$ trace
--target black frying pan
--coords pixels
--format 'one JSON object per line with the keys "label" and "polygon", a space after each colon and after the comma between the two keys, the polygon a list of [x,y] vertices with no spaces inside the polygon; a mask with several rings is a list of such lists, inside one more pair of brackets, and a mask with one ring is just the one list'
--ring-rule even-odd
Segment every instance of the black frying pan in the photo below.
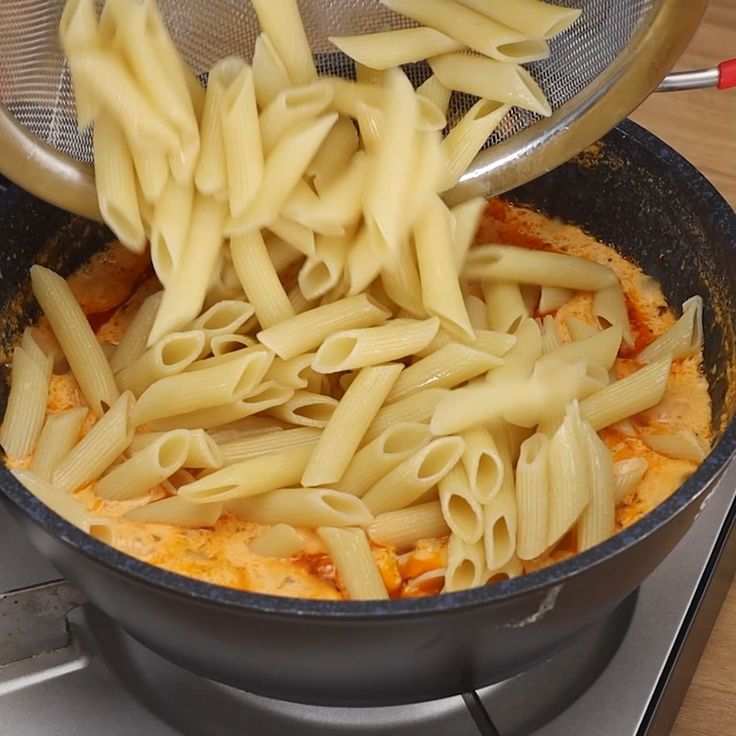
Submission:
{"label": "black frying pan", "polygon": [[[542,571],[502,584],[431,598],[385,602],[331,602],[288,599],[245,593],[192,580],[143,564],[83,534],[44,507],[2,468],[0,482],[12,512],[27,530],[34,544],[102,609],[140,641],[166,657],[205,676],[272,697],[332,705],[377,705],[433,698],[470,690],[510,675],[561,646],[590,623],[609,612],[649,575],[689,528],[736,448],[735,404],[736,226],[736,214],[698,172],[660,141],[632,123],[625,123],[587,153],[508,196],[514,200],[576,224],[615,247],[661,281],[667,298],[676,305],[696,293],[705,297],[705,360],[719,441],[709,458],[674,495],[643,520],[594,549]],[[29,293],[28,267],[38,261],[67,274],[108,240],[103,229],[50,207],[12,187],[0,201],[0,311],[3,315],[2,344],[6,351],[38,310]]]}

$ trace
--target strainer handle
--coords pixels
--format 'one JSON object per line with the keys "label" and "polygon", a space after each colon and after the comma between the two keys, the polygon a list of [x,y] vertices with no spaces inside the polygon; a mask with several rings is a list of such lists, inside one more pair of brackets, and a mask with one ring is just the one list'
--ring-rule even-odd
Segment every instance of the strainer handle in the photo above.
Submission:
{"label": "strainer handle", "polygon": [[704,69],[673,73],[664,78],[656,90],[660,92],[676,91],[715,87],[722,89],[728,89],[736,87],[736,59],[731,59],[723,62],[716,67]]}

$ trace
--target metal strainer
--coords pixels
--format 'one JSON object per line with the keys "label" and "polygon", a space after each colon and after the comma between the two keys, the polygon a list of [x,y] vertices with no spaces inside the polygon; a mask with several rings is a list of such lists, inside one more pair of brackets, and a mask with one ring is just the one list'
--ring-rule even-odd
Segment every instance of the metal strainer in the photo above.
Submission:
{"label": "metal strainer", "polygon": [[[563,162],[608,131],[653,91],[678,58],[697,27],[708,0],[552,0],[558,4],[583,8],[582,17],[567,31],[552,41],[550,58],[527,66],[548,96],[554,113],[546,119],[516,108],[506,118],[453,193],[453,197],[498,193],[523,183]],[[0,0],[0,171],[30,192],[65,209],[91,217],[100,218],[94,187],[91,134],[78,132],[70,75],[56,34],[65,0]],[[244,0],[158,0],[161,12],[180,51],[201,79],[217,59],[236,53],[250,59],[259,28],[251,3]],[[386,30],[416,25],[390,11],[377,0],[299,0],[304,22],[320,72],[352,77],[353,63],[333,48],[326,37]],[[454,95],[450,117],[452,122],[475,101],[468,96]],[[420,83],[430,71],[424,63],[407,69],[415,84]]]}

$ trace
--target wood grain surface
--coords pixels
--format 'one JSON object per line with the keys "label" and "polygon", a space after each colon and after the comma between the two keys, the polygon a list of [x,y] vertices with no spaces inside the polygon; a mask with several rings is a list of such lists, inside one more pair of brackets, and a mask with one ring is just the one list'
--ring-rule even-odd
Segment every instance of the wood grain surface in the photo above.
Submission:
{"label": "wood grain surface", "polygon": [[[736,208],[736,89],[729,91],[706,90],[652,95],[631,117],[637,122],[648,128],[680,152],[709,178],[731,204]],[[725,736],[736,733],[736,585],[732,584],[730,591],[679,714],[671,736]],[[724,59],[736,57],[736,0],[712,0],[699,30],[676,69],[711,67]]]}

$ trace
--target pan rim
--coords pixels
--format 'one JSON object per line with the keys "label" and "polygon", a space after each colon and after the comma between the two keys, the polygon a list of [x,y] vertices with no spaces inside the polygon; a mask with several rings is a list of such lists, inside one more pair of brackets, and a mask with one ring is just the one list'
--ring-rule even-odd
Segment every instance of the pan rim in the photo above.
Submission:
{"label": "pan rim", "polygon": [[[598,566],[655,532],[706,493],[710,493],[736,451],[736,417],[734,417],[704,462],[672,495],[641,519],[595,547],[543,569],[507,581],[463,591],[419,598],[382,601],[327,601],[276,596],[234,589],[190,578],[138,560],[99,541],[66,521],[48,508],[12,476],[4,465],[0,474],[0,489],[11,502],[44,530],[115,575],[175,597],[183,596],[204,606],[278,617],[356,622],[447,614],[539,594],[561,586],[579,574]],[[736,213],[705,176],[676,151],[641,126],[627,120],[614,129],[660,160],[666,161],[674,176],[688,184],[700,200],[707,200],[710,214],[733,239],[736,248]],[[701,511],[707,501],[708,495],[701,503]]]}

